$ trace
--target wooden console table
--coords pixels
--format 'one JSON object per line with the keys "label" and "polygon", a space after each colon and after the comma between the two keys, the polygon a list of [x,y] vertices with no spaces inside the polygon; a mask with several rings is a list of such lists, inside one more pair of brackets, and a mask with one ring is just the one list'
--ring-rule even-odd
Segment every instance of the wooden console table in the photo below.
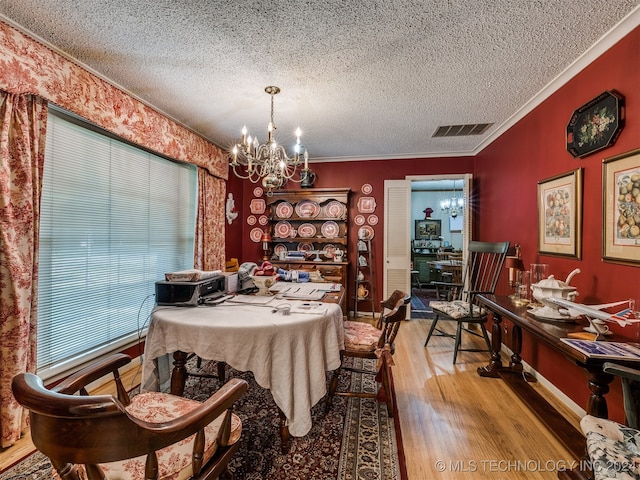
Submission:
{"label": "wooden console table", "polygon": [[[513,390],[532,410],[538,417],[556,436],[563,445],[579,459],[585,454],[584,436],[558,412],[534,389],[528,384],[521,360],[522,330],[561,353],[570,361],[587,371],[590,394],[586,410],[588,414],[603,418],[609,417],[605,396],[614,377],[602,371],[602,365],[606,360],[589,358],[562,342],[561,338],[567,337],[569,332],[581,332],[588,324],[587,320],[579,319],[575,322],[559,322],[539,320],[527,313],[526,306],[516,306],[508,296],[478,295],[478,302],[492,312],[492,349],[491,360],[487,366],[478,368],[478,375],[485,377],[502,377]],[[513,353],[507,366],[503,364],[501,353],[502,342],[502,329],[501,324],[503,319],[507,319],[513,324],[510,347]]]}

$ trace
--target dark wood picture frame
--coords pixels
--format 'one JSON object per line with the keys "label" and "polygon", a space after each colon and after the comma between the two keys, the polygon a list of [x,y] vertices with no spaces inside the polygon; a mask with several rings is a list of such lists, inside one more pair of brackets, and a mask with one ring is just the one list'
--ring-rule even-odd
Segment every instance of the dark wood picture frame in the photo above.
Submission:
{"label": "dark wood picture frame", "polygon": [[426,240],[437,239],[441,234],[441,219],[427,219],[425,220],[415,220],[415,239],[428,239]]}
{"label": "dark wood picture frame", "polygon": [[568,151],[573,157],[582,158],[614,144],[624,127],[624,97],[616,91],[606,91],[574,111],[567,126],[566,137]]}

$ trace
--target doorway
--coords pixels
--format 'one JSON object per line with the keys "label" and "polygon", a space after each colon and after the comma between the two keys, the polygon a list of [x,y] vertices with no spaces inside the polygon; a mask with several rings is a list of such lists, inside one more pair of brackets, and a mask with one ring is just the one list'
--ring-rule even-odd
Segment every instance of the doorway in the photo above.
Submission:
{"label": "doorway", "polygon": [[[424,239],[425,249],[433,249],[435,245],[442,245],[448,241],[451,249],[453,245],[458,245],[462,251],[466,252],[472,231],[469,199],[472,185],[472,174],[452,174],[450,175],[432,175],[408,176],[403,180],[385,180],[385,229],[383,286],[385,299],[394,289],[410,292],[412,280],[411,275],[411,266],[414,242],[417,228],[421,237],[417,245],[421,246]],[[438,199],[457,198],[455,192],[462,195],[463,203],[453,222],[450,221],[451,215],[441,209]],[[429,199],[430,204],[423,206],[412,200],[412,192],[414,185],[437,192]],[[427,213],[431,214],[431,220],[436,221],[416,224],[416,220],[430,220],[425,218]],[[442,223],[445,223],[446,240],[442,232]],[[454,243],[451,230],[452,226],[456,236]],[[443,189],[444,185],[450,185],[450,190]],[[457,216],[462,216],[462,220],[456,220]],[[438,222],[440,228],[438,233],[437,226]],[[432,212],[428,212],[427,208],[431,208]],[[427,246],[430,240],[432,246]]]}

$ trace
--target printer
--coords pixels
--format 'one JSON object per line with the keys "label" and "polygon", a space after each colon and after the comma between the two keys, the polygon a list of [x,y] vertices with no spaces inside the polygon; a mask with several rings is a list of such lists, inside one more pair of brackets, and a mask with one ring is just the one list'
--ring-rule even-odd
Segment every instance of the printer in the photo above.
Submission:
{"label": "printer", "polygon": [[197,306],[208,301],[214,300],[226,295],[225,280],[225,276],[219,274],[195,281],[172,281],[168,280],[158,281],[155,284],[155,299],[157,305],[172,306]]}

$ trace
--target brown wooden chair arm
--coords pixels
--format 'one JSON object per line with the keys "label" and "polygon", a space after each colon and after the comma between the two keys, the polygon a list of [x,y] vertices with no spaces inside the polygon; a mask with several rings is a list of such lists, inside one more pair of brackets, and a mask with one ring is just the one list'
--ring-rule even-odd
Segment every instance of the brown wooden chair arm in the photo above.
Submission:
{"label": "brown wooden chair arm", "polygon": [[12,389],[14,396],[19,403],[24,405],[32,411],[41,414],[61,418],[74,418],[91,414],[95,416],[112,415],[116,412],[124,410],[123,406],[112,395],[90,396],[74,396],[56,392],[45,387],[42,380],[36,374],[24,373],[14,377],[12,381]]}
{"label": "brown wooden chair arm", "polygon": [[114,354],[95,363],[77,372],[61,382],[50,390],[61,393],[71,395],[79,391],[87,385],[111,373],[117,372],[118,369],[132,361],[130,356],[123,354]]}
{"label": "brown wooden chair arm", "polygon": [[[150,432],[163,435],[167,435],[174,438],[185,438],[203,428],[228,409],[247,391],[248,383],[244,380],[235,378],[228,381],[208,399],[199,406],[182,416],[167,422],[157,423],[147,422],[136,418],[128,414],[130,420],[141,428]],[[174,437],[173,434],[179,434],[179,437]]]}

